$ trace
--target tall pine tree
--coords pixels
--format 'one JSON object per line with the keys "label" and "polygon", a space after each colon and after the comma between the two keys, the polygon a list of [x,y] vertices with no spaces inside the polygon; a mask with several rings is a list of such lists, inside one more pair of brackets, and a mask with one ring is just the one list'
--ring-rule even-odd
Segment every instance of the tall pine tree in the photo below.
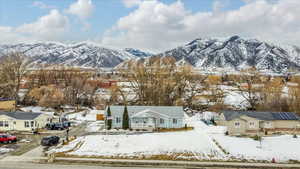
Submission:
{"label": "tall pine tree", "polygon": [[110,106],[108,106],[107,113],[107,121],[106,119],[107,123],[107,128],[109,131],[112,127],[112,123],[111,114]]}
{"label": "tall pine tree", "polygon": [[126,104],[124,110],[123,115],[122,128],[125,130],[129,129],[129,117],[128,112]]}

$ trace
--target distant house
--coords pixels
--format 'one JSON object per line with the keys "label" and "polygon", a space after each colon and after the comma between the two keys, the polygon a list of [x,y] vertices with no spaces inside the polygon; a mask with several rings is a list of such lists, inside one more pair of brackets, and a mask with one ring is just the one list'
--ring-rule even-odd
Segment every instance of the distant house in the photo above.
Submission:
{"label": "distant house", "polygon": [[231,135],[248,135],[246,134],[253,135],[257,134],[262,131],[264,134],[281,133],[292,133],[300,130],[300,120],[299,116],[294,113],[290,112],[268,112],[246,111],[224,111],[219,114],[215,121],[218,125],[227,126],[228,133]]}
{"label": "distant house", "polygon": [[[129,116],[129,124],[131,129],[153,130],[161,128],[183,128],[184,126],[184,114],[183,107],[175,106],[127,106],[127,108]],[[107,107],[105,112],[106,120],[111,118],[112,122],[112,128],[116,129],[121,128],[122,128],[123,119],[123,115],[125,106],[110,106],[111,113],[111,117],[107,117]]]}
{"label": "distant house", "polygon": [[32,129],[41,128],[45,127],[45,125],[51,121],[51,116],[46,114],[39,113],[23,112],[0,112],[0,131],[32,131]]}
{"label": "distant house", "polygon": [[15,101],[15,100],[7,98],[0,98],[0,110],[5,110],[7,111],[14,110],[16,102]]}

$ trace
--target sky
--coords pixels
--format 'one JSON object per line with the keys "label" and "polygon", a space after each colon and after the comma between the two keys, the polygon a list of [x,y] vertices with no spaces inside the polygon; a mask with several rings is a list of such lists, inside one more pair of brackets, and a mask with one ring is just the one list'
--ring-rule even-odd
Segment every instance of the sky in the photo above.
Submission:
{"label": "sky", "polygon": [[300,0],[0,0],[0,44],[23,43],[42,42],[51,41],[67,43],[91,42],[101,46],[119,49],[128,47],[135,48],[151,52],[158,52],[170,49],[182,45],[198,38],[213,38],[217,37],[226,38],[234,35],[238,35],[244,38],[254,38],[275,43],[300,45]]}

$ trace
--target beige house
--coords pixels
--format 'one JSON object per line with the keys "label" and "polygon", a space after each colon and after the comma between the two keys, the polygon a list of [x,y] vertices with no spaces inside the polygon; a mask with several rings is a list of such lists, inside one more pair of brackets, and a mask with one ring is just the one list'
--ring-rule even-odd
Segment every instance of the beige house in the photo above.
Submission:
{"label": "beige house", "polygon": [[6,99],[0,98],[0,110],[5,110],[7,111],[14,110],[16,102],[14,101],[16,100]]}
{"label": "beige house", "polygon": [[219,125],[223,126],[227,126],[227,130],[230,135],[249,135],[264,134],[283,133],[287,133],[292,134],[300,132],[300,118],[295,113],[287,112],[267,112],[245,111],[224,111],[219,113],[218,117],[216,117],[215,122]]}
{"label": "beige house", "polygon": [[40,113],[22,112],[0,112],[0,131],[32,131],[33,129],[42,128],[46,126],[46,124],[50,122],[52,118],[51,117],[50,115]]}

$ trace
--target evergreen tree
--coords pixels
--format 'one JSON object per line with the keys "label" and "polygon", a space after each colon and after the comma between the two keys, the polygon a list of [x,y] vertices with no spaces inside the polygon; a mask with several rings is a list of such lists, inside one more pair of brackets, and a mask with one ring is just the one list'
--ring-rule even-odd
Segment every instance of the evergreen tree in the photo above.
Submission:
{"label": "evergreen tree", "polygon": [[129,117],[128,113],[127,106],[125,106],[123,116],[122,127],[124,130],[129,129]]}
{"label": "evergreen tree", "polygon": [[109,130],[112,128],[112,124],[111,113],[110,106],[108,106],[107,113],[107,121],[106,119],[107,123],[106,121],[107,125],[107,129]]}

